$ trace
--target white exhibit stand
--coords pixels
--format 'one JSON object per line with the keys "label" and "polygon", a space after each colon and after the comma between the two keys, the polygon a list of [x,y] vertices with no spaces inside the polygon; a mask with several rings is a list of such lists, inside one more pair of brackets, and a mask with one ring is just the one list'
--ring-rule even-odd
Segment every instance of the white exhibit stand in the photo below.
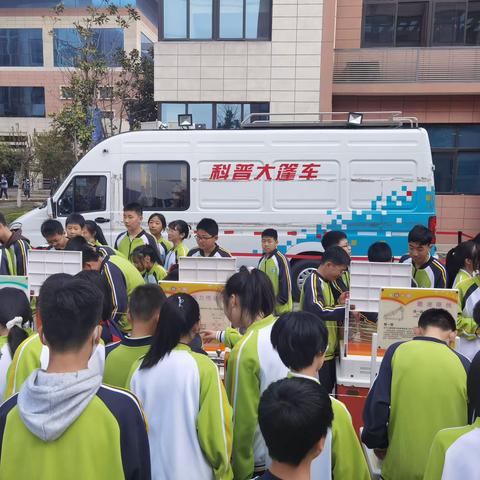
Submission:
{"label": "white exhibit stand", "polygon": [[225,283],[236,271],[236,257],[179,257],[179,282],[220,282]]}

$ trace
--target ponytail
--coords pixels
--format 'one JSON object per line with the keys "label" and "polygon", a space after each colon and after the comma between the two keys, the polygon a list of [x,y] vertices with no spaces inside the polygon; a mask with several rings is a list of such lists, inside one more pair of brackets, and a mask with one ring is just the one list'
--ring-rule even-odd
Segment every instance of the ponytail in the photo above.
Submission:
{"label": "ponytail", "polygon": [[97,241],[102,245],[108,245],[108,244],[103,233],[103,230],[101,228],[95,221],[91,220],[86,220],[85,223],[85,227],[88,231],[95,239]]}
{"label": "ponytail", "polygon": [[144,369],[153,367],[174,349],[179,342],[181,337],[189,333],[192,329],[200,320],[200,310],[198,302],[189,294],[179,293],[170,296],[163,305],[160,312],[160,320],[157,325],[150,349],[145,356],[139,369]]}
{"label": "ponytail", "polygon": [[[10,352],[12,359],[18,347],[29,335],[27,331],[21,326],[13,325],[9,330],[7,338],[7,342]],[[21,317],[16,317],[19,318]]]}
{"label": "ponytail", "polygon": [[471,259],[475,270],[478,265],[478,249],[474,241],[469,241],[463,242],[453,248],[447,253],[446,260],[446,266],[448,282],[448,288],[451,288],[460,269],[464,268],[466,260]]}

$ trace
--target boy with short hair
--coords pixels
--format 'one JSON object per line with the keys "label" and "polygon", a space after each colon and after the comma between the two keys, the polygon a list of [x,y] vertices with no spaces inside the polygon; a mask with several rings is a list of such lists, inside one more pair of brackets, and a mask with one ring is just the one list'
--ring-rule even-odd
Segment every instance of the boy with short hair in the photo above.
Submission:
{"label": "boy with short hair", "polygon": [[447,284],[447,275],[445,267],[431,255],[431,251],[433,244],[433,234],[428,228],[422,225],[417,225],[408,233],[408,255],[401,256],[400,263],[410,263],[412,266],[412,286],[422,288],[446,288]]}
{"label": "boy with short hair", "polygon": [[124,206],[123,217],[124,224],[127,229],[126,231],[119,234],[115,242],[114,249],[119,251],[127,259],[131,261],[132,252],[138,247],[144,245],[151,245],[158,253],[158,246],[155,238],[149,233],[142,228],[143,212],[142,206],[137,203],[131,203]]}
{"label": "boy with short hair", "polygon": [[195,237],[197,242],[198,248],[191,249],[186,256],[193,257],[231,257],[231,254],[217,244],[219,229],[217,222],[213,219],[209,218],[203,218],[197,225],[196,233]]}
{"label": "boy with short hair", "polygon": [[288,378],[271,383],[260,398],[258,413],[259,426],[266,443],[272,462],[267,472],[256,479],[261,480],[310,480],[310,473],[311,463],[323,450],[328,431],[332,423],[333,413],[330,399],[326,391],[321,385],[303,378]]}
{"label": "boy with short hair", "polygon": [[43,222],[41,226],[41,233],[49,245],[47,249],[58,250],[64,250],[68,242],[68,238],[62,225],[58,220],[48,219]]}
{"label": "boy with short hair", "polygon": [[[271,333],[271,341],[274,348],[278,353],[282,361],[290,370],[288,377],[306,378],[319,384],[318,373],[323,364],[328,343],[328,332],[323,322],[319,322],[316,316],[308,312],[293,312],[281,316],[274,324]],[[326,447],[322,453],[312,464],[312,478],[316,479],[333,478],[337,480],[370,480],[369,470],[356,433],[352,424],[351,416],[343,403],[331,397],[334,416],[332,424],[332,435],[326,438]]]}
{"label": "boy with short hair", "polygon": [[350,263],[350,258],[342,247],[335,246],[330,248],[324,253],[317,271],[313,272],[305,281],[302,290],[300,301],[301,309],[315,314],[321,321],[325,322],[329,335],[329,341],[324,364],[319,373],[320,382],[330,393],[333,389],[336,381],[335,359],[338,348],[338,336],[337,332],[339,323],[343,321],[345,316],[345,305],[349,292],[340,293],[338,289],[334,287],[334,282],[339,279],[347,269]]}
{"label": "boy with short hair", "polygon": [[31,248],[29,241],[22,235],[22,230],[11,231],[8,226],[5,216],[0,211],[0,246],[3,247],[6,254],[6,258],[8,262],[8,273],[4,274],[15,275],[27,275],[27,266],[28,252]]}
{"label": "boy with short hair", "polygon": [[83,236],[83,230],[85,227],[85,221],[84,217],[80,214],[76,213],[72,213],[67,217],[65,222],[66,228],[67,238],[71,239],[77,236]]}
{"label": "boy with short hair", "polygon": [[422,313],[418,321],[417,336],[409,341],[395,343],[388,348],[383,358],[378,375],[368,395],[363,414],[365,426],[362,435],[363,442],[370,448],[374,449],[379,458],[384,458],[382,469],[382,477],[386,480],[397,479],[422,479],[426,465],[431,444],[436,433],[441,429],[466,425],[468,419],[467,396],[466,392],[467,374],[470,363],[465,357],[447,346],[456,338],[456,324],[450,313],[442,309],[429,309]]}
{"label": "boy with short hair", "polygon": [[274,314],[279,315],[292,311],[293,305],[292,295],[291,274],[289,261],[283,254],[278,251],[278,234],[276,230],[272,228],[268,228],[262,232],[262,249],[264,254],[260,260],[257,268],[265,273],[272,283],[276,299]]}
{"label": "boy with short hair", "polygon": [[[332,247],[337,246],[341,247],[348,255],[350,258],[351,254],[351,247],[348,240],[346,233],[343,231],[337,231],[333,230],[325,233],[322,238],[321,242],[323,247],[325,251]],[[348,269],[347,269],[338,280],[334,282],[334,287],[338,289],[341,293],[349,290],[350,284],[350,275]]]}
{"label": "boy with short hair", "polygon": [[161,308],[166,299],[166,295],[158,285],[149,284],[136,287],[130,298],[128,314],[129,321],[132,326],[132,331],[119,342],[113,343],[107,346],[105,354],[106,358],[104,374],[104,382],[108,384],[124,388],[127,388],[127,379],[132,366],[139,358],[147,353],[151,344],[152,337],[155,332],[159,317]]}
{"label": "boy with short hair", "polygon": [[[56,478],[60,475],[71,480],[82,480],[88,478],[150,479],[150,463],[147,431],[141,407],[135,397],[127,391],[102,386],[102,372],[89,366],[89,359],[100,338],[99,326],[102,298],[98,289],[84,280],[71,278],[60,284],[49,277],[42,286],[38,303],[39,335],[43,343],[48,346],[50,354],[47,368],[34,371],[22,387],[18,395],[11,396],[0,408],[0,477],[24,480],[35,478]],[[110,454],[106,463],[105,456],[107,450]],[[26,448],[29,452],[28,456],[23,455]]]}
{"label": "boy with short hair", "polygon": [[389,263],[393,262],[393,254],[391,248],[388,243],[382,241],[378,241],[371,244],[368,250],[368,262],[376,262]]}

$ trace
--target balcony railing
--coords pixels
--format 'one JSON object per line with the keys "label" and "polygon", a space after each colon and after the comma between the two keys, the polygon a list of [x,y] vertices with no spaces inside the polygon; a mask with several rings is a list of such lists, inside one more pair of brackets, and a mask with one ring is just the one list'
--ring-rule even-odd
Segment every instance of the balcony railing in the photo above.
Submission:
{"label": "balcony railing", "polygon": [[341,49],[335,50],[335,58],[333,79],[334,83],[413,83],[430,82],[446,83],[465,82],[480,82],[480,47],[453,47],[419,48],[381,48]]}

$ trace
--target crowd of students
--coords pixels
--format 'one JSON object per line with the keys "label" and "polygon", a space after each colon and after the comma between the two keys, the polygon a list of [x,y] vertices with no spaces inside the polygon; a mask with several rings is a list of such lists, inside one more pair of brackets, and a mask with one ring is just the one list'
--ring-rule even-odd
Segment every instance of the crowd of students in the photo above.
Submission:
{"label": "crowd of students", "polygon": [[[195,235],[198,247],[189,251],[185,244],[191,229],[182,219],[167,223],[163,214],[153,213],[148,220],[149,233],[142,228],[143,214],[140,204],[130,204],[124,208],[125,231],[117,237],[113,248],[108,246],[100,226],[76,213],[67,217],[65,228],[56,220],[46,220],[40,229],[49,249],[82,251],[83,271],[76,275],[56,274],[45,280],[36,303],[31,306],[23,292],[8,288],[0,290],[0,393],[6,400],[0,408],[0,478],[54,478],[197,479],[369,479],[370,475],[360,442],[345,405],[332,396],[336,384],[335,361],[338,354],[338,328],[344,318],[350,285],[349,269],[351,250],[345,231],[331,231],[322,236],[324,252],[317,268],[306,280],[301,291],[299,311],[294,311],[289,259],[279,251],[277,230],[268,227],[260,236],[263,254],[256,269],[241,268],[226,283],[222,293],[223,309],[232,326],[223,331],[200,331],[200,308],[193,296],[178,292],[167,299],[158,282],[178,279],[179,256],[227,257],[231,254],[218,244],[219,228],[214,219],[204,218],[197,224]],[[448,253],[445,267],[431,254],[433,235],[425,226],[417,225],[408,234],[408,254],[399,261],[412,264],[412,286],[424,288],[458,288],[460,297],[458,319],[441,309],[429,309],[420,316],[417,335],[410,341],[392,345],[385,354],[380,370],[366,401],[362,441],[383,460],[382,477],[386,480],[401,479],[479,478],[480,464],[474,455],[462,458],[458,451],[480,443],[477,416],[480,396],[480,353],[476,357],[480,318],[479,238],[463,243]],[[26,275],[29,243],[19,231],[12,232],[0,212],[0,274]],[[230,351],[223,383],[218,368],[202,349],[202,342],[222,342]],[[389,244],[375,241],[368,250],[369,262],[394,262]],[[461,339],[455,350],[451,348],[457,334]]]}

